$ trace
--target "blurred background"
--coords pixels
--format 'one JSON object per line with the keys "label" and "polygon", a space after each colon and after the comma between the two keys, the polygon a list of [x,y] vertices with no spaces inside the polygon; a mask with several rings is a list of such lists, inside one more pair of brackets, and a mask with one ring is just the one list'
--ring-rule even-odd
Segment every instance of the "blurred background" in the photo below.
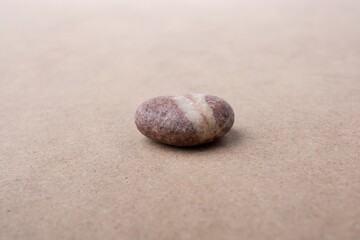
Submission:
{"label": "blurred background", "polygon": [[[149,1],[113,0],[0,0],[0,239],[270,239],[358,239],[360,235],[360,144],[360,2],[355,0],[191,0],[153,0]],[[151,96],[206,92],[223,97],[233,106],[236,116],[235,128],[218,145],[206,149],[186,150],[170,148],[149,142],[136,130],[133,120],[136,107]]]}

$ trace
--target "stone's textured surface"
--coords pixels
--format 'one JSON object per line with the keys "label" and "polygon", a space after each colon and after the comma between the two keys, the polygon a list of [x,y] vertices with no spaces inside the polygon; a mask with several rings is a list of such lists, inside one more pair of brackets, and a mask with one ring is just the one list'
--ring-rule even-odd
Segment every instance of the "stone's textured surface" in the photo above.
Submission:
{"label": "stone's textured surface", "polygon": [[170,145],[181,146],[190,146],[208,143],[226,134],[231,128],[234,122],[234,113],[232,108],[226,101],[221,98],[214,96],[202,94],[189,94],[182,96],[167,96],[157,97],[144,102],[138,108],[135,115],[135,123],[140,132],[146,136],[156,141]]}

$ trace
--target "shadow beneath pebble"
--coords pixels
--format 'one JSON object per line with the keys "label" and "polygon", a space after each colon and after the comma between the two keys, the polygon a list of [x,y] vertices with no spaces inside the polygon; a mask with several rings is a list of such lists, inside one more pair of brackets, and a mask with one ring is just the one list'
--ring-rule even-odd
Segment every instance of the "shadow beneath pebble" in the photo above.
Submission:
{"label": "shadow beneath pebble", "polygon": [[173,146],[164,144],[154,141],[150,139],[146,139],[147,143],[148,144],[152,145],[154,147],[159,147],[166,150],[172,150],[186,152],[195,152],[208,151],[225,148],[231,148],[237,146],[239,146],[244,139],[245,139],[245,135],[244,132],[240,131],[237,129],[232,129],[231,131],[224,136],[210,143],[205,144],[196,146],[184,147]]}

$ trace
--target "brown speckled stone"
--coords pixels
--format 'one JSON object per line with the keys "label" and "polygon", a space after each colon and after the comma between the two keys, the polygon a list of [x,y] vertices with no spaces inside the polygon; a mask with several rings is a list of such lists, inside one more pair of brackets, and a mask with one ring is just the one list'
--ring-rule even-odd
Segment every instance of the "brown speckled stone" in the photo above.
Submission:
{"label": "brown speckled stone", "polygon": [[215,96],[200,94],[190,94],[182,96],[163,96],[150,99],[141,104],[138,108],[135,115],[135,122],[139,131],[146,136],[156,141],[166,144],[177,146],[193,146],[208,143],[226,134],[231,128],[234,122],[234,113],[232,107],[223,99]]}

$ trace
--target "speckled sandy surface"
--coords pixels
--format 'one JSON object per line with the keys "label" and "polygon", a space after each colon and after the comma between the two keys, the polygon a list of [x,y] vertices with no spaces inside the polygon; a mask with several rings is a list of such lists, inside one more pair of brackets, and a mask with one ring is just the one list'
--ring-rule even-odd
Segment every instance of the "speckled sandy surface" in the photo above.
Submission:
{"label": "speckled sandy surface", "polygon": [[[358,240],[360,235],[360,7],[359,0],[223,0],[219,1],[149,0],[134,1],[126,0],[31,0],[0,0],[0,239],[46,240],[51,239],[152,239],[263,240],[271,239],[284,240],[325,239]],[[207,93],[225,98],[235,110],[236,120],[231,131],[218,141],[206,147],[186,149],[158,144],[139,134],[134,123],[134,112],[143,101],[154,96],[183,94],[197,92]]]}

